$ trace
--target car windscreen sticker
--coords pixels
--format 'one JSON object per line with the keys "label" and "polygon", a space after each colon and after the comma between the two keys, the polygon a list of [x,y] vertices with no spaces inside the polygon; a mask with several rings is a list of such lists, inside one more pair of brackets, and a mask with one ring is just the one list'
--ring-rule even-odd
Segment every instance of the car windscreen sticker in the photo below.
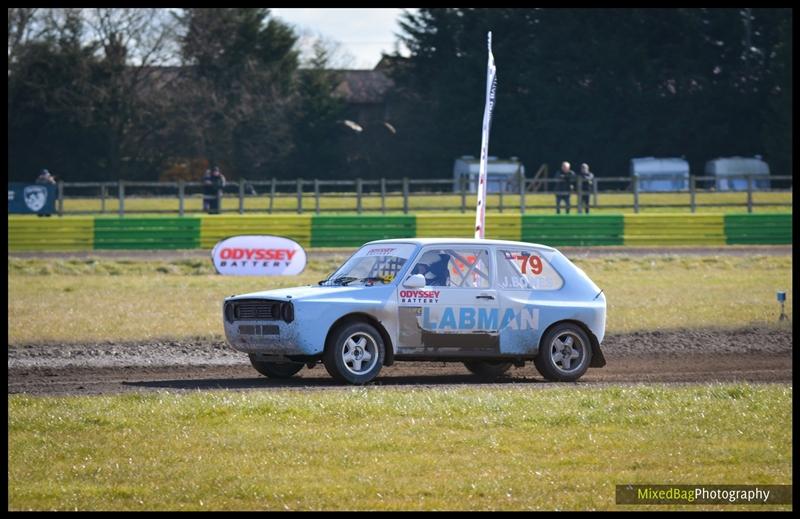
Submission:
{"label": "car windscreen sticker", "polygon": [[385,257],[394,257],[406,260],[412,255],[415,249],[415,246],[411,244],[380,244],[382,245],[366,246],[359,250],[355,256],[358,257],[368,257],[372,256]]}

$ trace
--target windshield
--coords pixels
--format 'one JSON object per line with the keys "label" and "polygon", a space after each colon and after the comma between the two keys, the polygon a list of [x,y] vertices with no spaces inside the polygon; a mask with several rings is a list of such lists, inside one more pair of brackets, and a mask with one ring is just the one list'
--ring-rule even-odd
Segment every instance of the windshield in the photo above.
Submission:
{"label": "windshield", "polygon": [[325,286],[342,285],[340,286],[387,284],[391,282],[400,272],[408,259],[413,253],[417,246],[410,244],[378,244],[364,246],[351,257],[329,277],[318,284]]}

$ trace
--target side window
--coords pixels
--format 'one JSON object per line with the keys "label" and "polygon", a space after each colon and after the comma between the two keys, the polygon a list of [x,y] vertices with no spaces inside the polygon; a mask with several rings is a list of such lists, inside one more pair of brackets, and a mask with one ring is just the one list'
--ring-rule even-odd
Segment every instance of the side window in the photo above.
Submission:
{"label": "side window", "polygon": [[421,274],[425,276],[428,286],[437,286],[457,288],[489,288],[491,284],[490,264],[488,251],[484,249],[455,249],[426,249],[409,274]]}
{"label": "side window", "polygon": [[497,286],[502,289],[557,290],[563,286],[563,280],[559,274],[539,252],[534,249],[497,249],[498,276]]}

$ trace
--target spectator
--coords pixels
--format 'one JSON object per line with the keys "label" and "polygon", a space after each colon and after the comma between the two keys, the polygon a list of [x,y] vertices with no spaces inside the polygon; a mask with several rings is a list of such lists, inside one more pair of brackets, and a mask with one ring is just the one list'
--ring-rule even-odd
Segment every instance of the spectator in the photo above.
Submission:
{"label": "spectator", "polygon": [[220,214],[221,204],[223,194],[223,190],[226,184],[226,179],[222,174],[218,166],[216,166],[212,169],[211,180],[214,195],[210,202],[212,203],[210,213],[213,214]]}
{"label": "spectator", "polygon": [[582,196],[581,204],[585,213],[588,214],[590,206],[590,197],[594,190],[594,174],[590,171],[588,163],[582,163],[580,169],[580,176],[582,179]]}
{"label": "spectator", "polygon": [[46,184],[55,185],[56,181],[50,172],[46,169],[42,169],[39,175],[36,180],[36,184]]}
{"label": "spectator", "polygon": [[213,183],[211,169],[207,169],[204,173],[202,180],[203,188],[203,211],[209,213],[211,212],[212,201],[215,196]]}
{"label": "spectator", "polygon": [[570,195],[574,187],[576,176],[575,172],[570,169],[570,162],[563,161],[560,169],[556,176],[555,188],[556,204],[556,208],[557,214],[560,214],[561,204],[562,200],[565,204],[567,215],[570,211]]}
{"label": "spectator", "polygon": [[[39,174],[35,181],[36,184],[45,185],[55,185],[56,181],[52,174],[46,169],[42,169]],[[39,217],[49,217],[52,215],[49,213],[43,213],[41,212],[36,215]]]}

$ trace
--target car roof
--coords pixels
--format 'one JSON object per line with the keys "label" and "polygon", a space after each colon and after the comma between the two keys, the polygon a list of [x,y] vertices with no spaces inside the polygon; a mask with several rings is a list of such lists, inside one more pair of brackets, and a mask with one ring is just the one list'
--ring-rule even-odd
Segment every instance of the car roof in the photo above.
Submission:
{"label": "car roof", "polygon": [[388,239],[371,241],[365,244],[402,243],[409,243],[423,246],[428,245],[496,245],[534,247],[552,251],[557,250],[552,247],[540,244],[525,242],[506,240],[483,239],[467,238],[397,238],[393,239]]}

